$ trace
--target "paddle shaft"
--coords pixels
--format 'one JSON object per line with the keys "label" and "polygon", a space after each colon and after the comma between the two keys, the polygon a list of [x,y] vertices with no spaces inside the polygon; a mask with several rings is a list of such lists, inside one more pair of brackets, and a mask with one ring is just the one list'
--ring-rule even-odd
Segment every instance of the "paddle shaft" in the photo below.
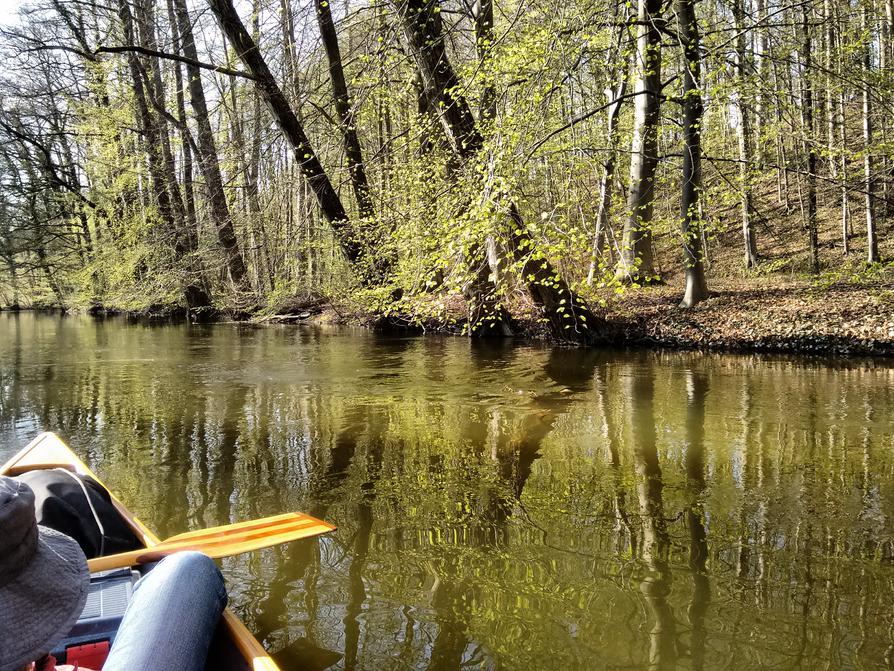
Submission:
{"label": "paddle shaft", "polygon": [[333,525],[301,513],[288,514],[190,532],[174,536],[154,546],[123,553],[90,559],[88,565],[90,572],[104,571],[157,561],[167,555],[182,551],[199,551],[213,558],[220,558],[319,535],[336,529]]}

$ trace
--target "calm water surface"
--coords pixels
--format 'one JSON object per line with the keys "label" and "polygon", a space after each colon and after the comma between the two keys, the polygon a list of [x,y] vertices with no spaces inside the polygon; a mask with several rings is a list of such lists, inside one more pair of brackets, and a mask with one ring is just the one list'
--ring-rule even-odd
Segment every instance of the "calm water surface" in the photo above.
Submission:
{"label": "calm water surface", "polygon": [[296,327],[146,325],[75,318],[0,314],[0,458],[5,458],[41,430],[55,430],[161,535],[291,510],[305,510],[339,525],[332,536],[229,559],[223,563],[234,607],[287,669],[617,669],[890,668],[894,661],[894,370],[888,362],[567,350],[509,343],[482,345],[454,337],[401,338]]}

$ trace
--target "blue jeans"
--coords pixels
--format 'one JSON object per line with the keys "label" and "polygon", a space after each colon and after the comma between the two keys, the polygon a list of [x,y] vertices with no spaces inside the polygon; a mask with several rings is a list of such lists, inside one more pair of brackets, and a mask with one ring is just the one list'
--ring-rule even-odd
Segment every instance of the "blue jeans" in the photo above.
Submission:
{"label": "blue jeans", "polygon": [[125,613],[103,671],[200,671],[204,669],[209,647],[228,599],[223,579],[214,561],[198,552],[181,552],[165,558],[135,585],[134,596]]}

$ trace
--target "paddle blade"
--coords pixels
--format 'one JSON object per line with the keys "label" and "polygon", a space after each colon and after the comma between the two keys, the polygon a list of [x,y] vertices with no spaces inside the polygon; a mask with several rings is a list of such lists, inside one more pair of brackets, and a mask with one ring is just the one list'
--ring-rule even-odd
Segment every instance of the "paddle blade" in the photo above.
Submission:
{"label": "paddle blade", "polygon": [[[316,519],[302,513],[287,513],[279,515],[259,519],[196,530],[175,535],[164,540],[164,544],[181,541],[221,537],[234,537],[238,534],[249,533],[258,529],[269,529],[282,523],[299,522]],[[320,520],[315,520],[323,524]]]}
{"label": "paddle blade", "polygon": [[319,535],[336,529],[333,525],[301,513],[290,513],[262,519],[190,532],[172,537],[153,547],[88,560],[90,572],[102,571],[156,561],[170,554],[181,551],[199,551],[213,558],[220,558]]}

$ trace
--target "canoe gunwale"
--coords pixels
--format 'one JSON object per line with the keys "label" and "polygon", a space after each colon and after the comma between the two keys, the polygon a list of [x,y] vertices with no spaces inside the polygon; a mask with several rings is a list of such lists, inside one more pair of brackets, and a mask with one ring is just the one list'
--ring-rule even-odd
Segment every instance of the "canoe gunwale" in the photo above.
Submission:
{"label": "canoe gunwale", "polygon": [[[6,462],[0,469],[1,475],[14,476],[28,471],[58,468],[64,468],[75,473],[89,476],[98,482],[109,494],[115,508],[148,549],[162,542],[158,536],[127,509],[124,505],[102,481],[55,433],[45,432],[40,434]],[[248,668],[254,671],[282,671],[245,625],[231,609],[227,608],[224,612],[222,619],[226,631],[233,644],[242,656]],[[49,453],[49,459],[43,453]]]}

